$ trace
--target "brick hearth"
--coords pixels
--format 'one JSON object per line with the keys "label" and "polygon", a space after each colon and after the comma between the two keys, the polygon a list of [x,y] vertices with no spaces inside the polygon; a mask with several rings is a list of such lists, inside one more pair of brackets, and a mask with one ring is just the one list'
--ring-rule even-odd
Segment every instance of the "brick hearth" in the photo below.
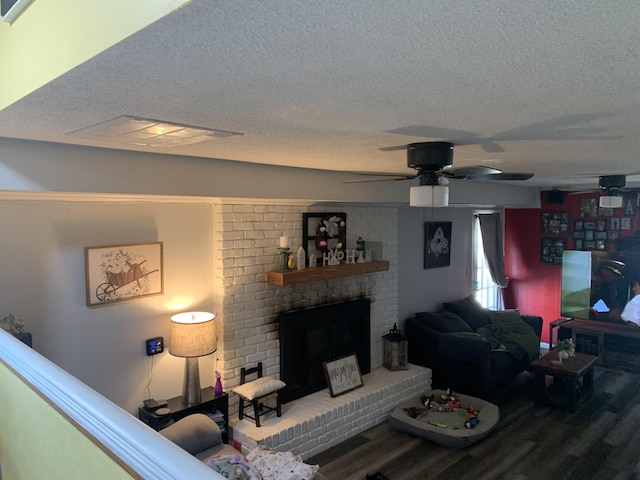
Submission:
{"label": "brick hearth", "polygon": [[231,420],[231,436],[236,447],[242,450],[245,454],[259,444],[281,451],[291,451],[305,459],[315,455],[359,433],[385,421],[392,410],[401,403],[419,397],[431,389],[431,370],[411,364],[409,370],[391,372],[381,367],[362,377],[364,386],[332,399],[326,389],[285,404],[280,419],[273,412],[260,418],[262,425],[259,429],[251,419]]}

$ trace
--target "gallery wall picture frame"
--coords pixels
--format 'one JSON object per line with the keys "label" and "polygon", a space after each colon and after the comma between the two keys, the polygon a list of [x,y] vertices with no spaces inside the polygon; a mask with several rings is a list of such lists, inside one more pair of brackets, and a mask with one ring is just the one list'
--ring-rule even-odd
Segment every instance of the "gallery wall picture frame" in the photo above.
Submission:
{"label": "gallery wall picture frame", "polygon": [[584,227],[583,222],[583,220],[579,219],[574,221],[574,231],[582,231]]}
{"label": "gallery wall picture frame", "polygon": [[620,220],[620,226],[621,230],[630,230],[631,226],[630,217],[622,217]]}
{"label": "gallery wall picture frame", "polygon": [[303,221],[302,240],[307,259],[313,254],[321,258],[322,254],[330,250],[337,249],[341,251],[346,251],[347,245],[346,239],[347,231],[347,214],[343,212],[323,212],[321,213],[303,213]]}
{"label": "gallery wall picture frame", "polygon": [[598,217],[598,198],[583,198],[580,202],[580,217]]}
{"label": "gallery wall picture frame", "polygon": [[331,397],[335,397],[363,386],[363,383],[358,361],[356,354],[352,354],[323,362],[323,367],[329,390]]}
{"label": "gallery wall picture frame", "polygon": [[611,230],[620,230],[620,218],[614,217],[612,218],[611,219],[611,224],[610,226]]}
{"label": "gallery wall picture frame", "polygon": [[541,264],[555,265],[562,264],[562,260],[563,252],[566,248],[566,240],[561,238],[541,238]]}
{"label": "gallery wall picture frame", "polygon": [[622,210],[625,215],[629,216],[633,216],[636,214],[637,206],[637,199],[631,196],[624,196],[623,199],[623,205]]}
{"label": "gallery wall picture frame", "polygon": [[598,198],[586,198],[581,200],[580,209],[580,213],[581,217],[596,217],[598,213]]}
{"label": "gallery wall picture frame", "polygon": [[605,219],[597,219],[596,222],[596,230],[599,231],[605,231],[606,227],[606,223]]}
{"label": "gallery wall picture frame", "polygon": [[86,302],[89,307],[114,303],[144,297],[163,294],[164,281],[163,260],[163,242],[150,242],[92,247],[85,247]]}
{"label": "gallery wall picture frame", "polygon": [[452,234],[452,222],[428,222],[425,224],[424,249],[424,269],[438,268],[450,266]]}
{"label": "gallery wall picture frame", "polygon": [[583,243],[583,239],[575,239],[574,242],[574,249],[577,250],[581,250],[584,248]]}
{"label": "gallery wall picture frame", "polygon": [[569,213],[567,212],[542,212],[541,217],[541,232],[545,235],[568,235]]}
{"label": "gallery wall picture frame", "polygon": [[614,209],[609,207],[599,207],[598,212],[598,216],[613,216],[614,212]]}

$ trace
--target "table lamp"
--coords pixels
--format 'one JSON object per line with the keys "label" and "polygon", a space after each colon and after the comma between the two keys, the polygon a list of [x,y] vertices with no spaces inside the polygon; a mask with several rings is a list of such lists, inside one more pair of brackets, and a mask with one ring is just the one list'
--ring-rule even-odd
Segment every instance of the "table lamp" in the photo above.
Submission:
{"label": "table lamp", "polygon": [[189,405],[200,403],[201,395],[198,358],[216,352],[216,337],[214,319],[216,315],[206,312],[186,312],[171,316],[171,340],[168,352],[176,357],[186,357],[183,391],[183,402]]}

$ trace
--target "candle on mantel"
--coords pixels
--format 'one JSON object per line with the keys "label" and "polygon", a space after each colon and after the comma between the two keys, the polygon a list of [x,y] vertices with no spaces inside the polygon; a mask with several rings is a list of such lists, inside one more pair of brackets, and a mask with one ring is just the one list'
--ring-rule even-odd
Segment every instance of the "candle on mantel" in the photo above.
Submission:
{"label": "candle on mantel", "polygon": [[288,237],[284,236],[280,236],[280,248],[287,248],[289,247],[288,242]]}

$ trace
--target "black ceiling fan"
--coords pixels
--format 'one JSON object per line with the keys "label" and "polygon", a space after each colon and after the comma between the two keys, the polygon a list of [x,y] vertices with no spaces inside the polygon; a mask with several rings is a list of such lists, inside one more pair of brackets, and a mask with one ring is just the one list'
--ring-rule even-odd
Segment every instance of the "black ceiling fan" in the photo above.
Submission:
{"label": "black ceiling fan", "polygon": [[571,195],[577,194],[598,193],[603,193],[609,196],[623,195],[625,193],[634,192],[638,192],[637,188],[626,187],[626,179],[627,175],[621,174],[614,175],[604,175],[598,176],[598,188],[594,188],[586,190],[568,192]]}
{"label": "black ceiling fan", "polygon": [[630,188],[626,188],[626,175],[617,174],[619,175],[603,175],[598,177],[598,189],[594,189],[583,191],[578,191],[570,192],[569,195],[596,193],[603,193],[599,200],[599,206],[609,208],[620,208],[623,204],[623,197],[625,193],[630,193],[638,192],[638,189]]}
{"label": "black ceiling fan", "polygon": [[373,176],[381,178],[364,179],[348,181],[344,183],[356,183],[399,180],[420,179],[420,185],[442,185],[448,183],[448,179],[476,180],[481,181],[506,180],[527,180],[533,177],[534,173],[509,173],[493,168],[479,165],[457,168],[453,168],[453,143],[436,141],[437,142],[426,142],[412,143],[406,146],[407,152],[407,166],[416,170],[417,174],[397,174],[370,172],[349,172],[359,175]]}

